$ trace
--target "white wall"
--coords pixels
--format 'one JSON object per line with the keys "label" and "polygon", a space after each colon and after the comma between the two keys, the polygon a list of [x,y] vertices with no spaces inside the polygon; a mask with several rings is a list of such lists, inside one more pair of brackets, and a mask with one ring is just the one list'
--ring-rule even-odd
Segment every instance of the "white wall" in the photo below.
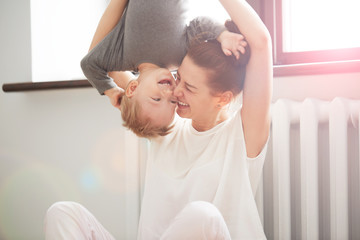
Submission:
{"label": "white wall", "polygon": [[280,98],[289,98],[295,100],[301,101],[307,98],[318,98],[324,100],[331,100],[336,97],[340,97],[354,99],[360,99],[360,68],[357,72],[338,74],[328,74],[309,76],[302,76],[280,77],[274,79],[274,89],[273,102]]}
{"label": "white wall", "polygon": [[[43,218],[48,207],[56,201],[69,200],[80,202],[90,210],[117,239],[132,239],[136,233],[136,217],[138,213],[138,201],[131,201],[133,196],[138,194],[138,185],[131,185],[128,181],[137,183],[137,171],[125,176],[125,166],[129,174],[128,161],[123,155],[138,148],[136,138],[130,133],[122,128],[120,112],[112,108],[106,98],[98,95],[93,88],[82,89],[9,93],[0,92],[0,239],[43,239]],[[0,60],[1,84],[12,82],[25,82],[31,80],[30,21],[29,0],[17,0],[15,1],[0,1]],[[125,229],[129,223],[133,225],[126,233]]]}
{"label": "white wall", "polygon": [[[136,234],[136,216],[138,212],[138,202],[130,199],[136,199],[139,185],[130,183],[138,181],[136,170],[129,172],[129,159],[124,158],[122,154],[137,150],[137,142],[132,134],[122,128],[120,114],[110,106],[106,98],[99,96],[94,89],[73,89],[71,90],[60,90],[11,93],[0,92],[0,239],[43,239],[43,218],[47,208],[55,201],[66,200],[78,201],[87,207],[117,239],[129,239]],[[14,1],[0,1],[0,61],[1,83],[29,81],[31,76],[30,28],[29,0],[16,0]],[[291,77],[277,78],[274,82],[274,98],[289,97],[300,100],[308,96],[329,99],[338,96],[360,99],[360,73],[351,73],[347,74]]]}

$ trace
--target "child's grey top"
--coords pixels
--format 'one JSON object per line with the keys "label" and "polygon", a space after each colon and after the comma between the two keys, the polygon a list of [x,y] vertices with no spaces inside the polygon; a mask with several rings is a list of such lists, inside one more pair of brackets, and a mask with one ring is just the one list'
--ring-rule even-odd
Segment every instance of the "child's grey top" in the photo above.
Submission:
{"label": "child's grey top", "polygon": [[186,25],[188,9],[188,0],[129,0],[128,4],[121,19],[114,29],[96,46],[82,59],[81,64],[82,69],[91,84],[102,94],[107,90],[116,86],[114,82],[107,74],[107,72],[114,71],[137,71],[137,67],[142,63],[152,63],[164,68],[168,68],[172,66],[179,66],[186,53],[187,47],[192,40],[196,38],[203,40],[215,39],[226,28],[221,24],[213,22],[210,18],[204,17],[198,17]]}

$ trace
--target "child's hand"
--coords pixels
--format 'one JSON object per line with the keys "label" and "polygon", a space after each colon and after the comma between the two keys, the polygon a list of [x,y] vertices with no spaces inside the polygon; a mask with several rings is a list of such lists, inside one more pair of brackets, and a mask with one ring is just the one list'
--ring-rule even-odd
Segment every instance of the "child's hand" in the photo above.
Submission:
{"label": "child's hand", "polygon": [[117,108],[120,109],[120,105],[122,97],[124,94],[124,90],[118,87],[114,87],[114,88],[109,89],[104,92],[105,95],[109,97],[109,99],[112,105]]}
{"label": "child's hand", "polygon": [[247,44],[243,35],[231,32],[230,32],[226,30],[220,34],[217,39],[221,44],[222,49],[225,55],[229,56],[233,54],[238,60],[240,57],[240,53],[245,54],[245,48]]}

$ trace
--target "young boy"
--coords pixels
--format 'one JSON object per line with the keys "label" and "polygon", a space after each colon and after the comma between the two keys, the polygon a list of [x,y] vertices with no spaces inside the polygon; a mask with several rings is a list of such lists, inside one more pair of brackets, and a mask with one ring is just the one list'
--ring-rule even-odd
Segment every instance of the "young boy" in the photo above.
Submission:
{"label": "young boy", "polygon": [[[101,20],[88,53],[81,62],[82,69],[91,84],[97,89],[100,94],[108,96],[113,106],[120,108],[125,127],[126,126],[139,136],[148,138],[165,135],[170,132],[176,106],[178,100],[172,95],[175,85],[175,81],[170,71],[176,69],[180,64],[186,53],[187,48],[194,43],[208,40],[217,39],[222,43],[223,50],[226,55],[234,54],[238,58],[239,52],[244,52],[246,43],[241,35],[228,32],[222,24],[218,24],[205,17],[195,18],[187,27],[186,22],[189,4],[187,0],[112,0],[104,14]],[[236,50],[232,48],[234,41],[238,42]],[[137,79],[129,70],[138,73]]]}

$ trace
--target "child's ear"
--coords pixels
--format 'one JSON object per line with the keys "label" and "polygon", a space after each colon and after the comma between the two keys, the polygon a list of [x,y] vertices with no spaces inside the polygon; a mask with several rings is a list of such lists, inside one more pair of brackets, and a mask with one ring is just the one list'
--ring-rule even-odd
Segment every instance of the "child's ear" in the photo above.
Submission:
{"label": "child's ear", "polygon": [[222,92],[218,99],[217,106],[221,107],[225,106],[231,102],[233,98],[233,93],[231,91],[227,91],[223,93]]}
{"label": "child's ear", "polygon": [[133,96],[136,89],[138,85],[138,81],[134,80],[129,83],[127,88],[125,92],[125,95],[130,98]]}

